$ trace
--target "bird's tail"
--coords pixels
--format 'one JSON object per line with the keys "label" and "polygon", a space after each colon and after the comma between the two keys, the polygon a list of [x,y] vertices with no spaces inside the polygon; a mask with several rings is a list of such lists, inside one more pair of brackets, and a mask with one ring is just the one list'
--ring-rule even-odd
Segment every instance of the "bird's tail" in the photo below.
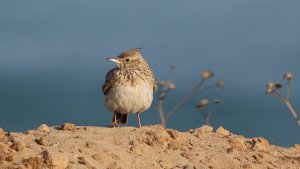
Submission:
{"label": "bird's tail", "polygon": [[116,113],[116,119],[118,124],[127,124],[128,118],[128,114],[126,114]]}

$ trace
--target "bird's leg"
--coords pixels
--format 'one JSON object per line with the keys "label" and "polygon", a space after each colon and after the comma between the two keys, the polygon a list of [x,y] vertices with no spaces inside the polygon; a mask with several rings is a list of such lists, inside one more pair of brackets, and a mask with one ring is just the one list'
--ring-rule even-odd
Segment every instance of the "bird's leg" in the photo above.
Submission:
{"label": "bird's leg", "polygon": [[140,117],[140,113],[138,111],[137,115],[138,121],[138,127],[141,128],[141,122]]}
{"label": "bird's leg", "polygon": [[117,113],[115,112],[114,111],[113,120],[113,127],[118,127],[117,117]]}

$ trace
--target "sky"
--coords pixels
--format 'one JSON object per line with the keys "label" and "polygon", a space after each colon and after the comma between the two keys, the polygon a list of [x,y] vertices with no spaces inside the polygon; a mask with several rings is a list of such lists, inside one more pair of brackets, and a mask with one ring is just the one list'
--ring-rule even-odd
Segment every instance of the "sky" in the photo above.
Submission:
{"label": "sky", "polygon": [[[212,84],[221,79],[225,82],[225,90],[214,89],[197,94],[171,117],[168,126],[183,131],[201,126],[204,122],[201,113],[193,107],[200,98],[217,99],[223,100],[212,116],[212,123],[214,127],[222,126],[237,134],[241,134],[251,137],[261,136],[269,139],[271,143],[285,146],[289,146],[300,142],[300,130],[285,105],[265,94],[265,85],[271,81],[280,82],[287,87],[281,75],[288,70],[295,74],[292,84],[292,92],[291,101],[296,110],[300,110],[299,102],[300,70],[298,65],[300,61],[300,19],[299,1],[259,0],[248,1],[232,0],[200,1],[192,0],[187,2],[175,0],[171,1],[97,1],[69,0],[61,1],[0,1],[0,117],[0,127],[10,131],[22,131],[39,126],[39,124],[58,125],[65,122],[71,122],[81,125],[105,126],[111,122],[112,114],[104,107],[101,87],[107,71],[114,67],[113,63],[107,62],[105,58],[115,56],[128,49],[141,47],[143,54],[159,80],[167,79],[170,64],[178,65],[174,73],[174,82],[177,87],[166,100],[166,112],[170,109],[174,104],[200,80],[200,74],[203,70],[212,69],[216,76],[205,85]],[[142,121],[146,124],[159,124],[159,117],[155,110],[156,100],[150,110],[142,114]],[[130,118],[128,125],[136,126],[136,120],[133,114]],[[281,90],[285,93],[286,87]]]}

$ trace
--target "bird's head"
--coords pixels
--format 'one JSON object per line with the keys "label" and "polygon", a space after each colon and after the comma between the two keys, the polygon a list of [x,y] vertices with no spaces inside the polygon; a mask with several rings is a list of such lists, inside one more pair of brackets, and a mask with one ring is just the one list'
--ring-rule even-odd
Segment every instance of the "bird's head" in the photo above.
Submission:
{"label": "bird's head", "polygon": [[134,49],[121,53],[118,57],[114,58],[107,58],[107,60],[114,62],[118,65],[119,68],[124,69],[134,69],[146,64],[147,66],[147,63],[143,58],[140,52],[140,48],[135,48],[137,49]]}

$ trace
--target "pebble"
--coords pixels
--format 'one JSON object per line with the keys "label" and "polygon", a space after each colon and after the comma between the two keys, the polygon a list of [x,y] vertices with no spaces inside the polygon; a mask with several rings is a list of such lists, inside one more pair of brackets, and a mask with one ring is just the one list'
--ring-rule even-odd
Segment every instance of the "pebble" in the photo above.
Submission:
{"label": "pebble", "polygon": [[71,131],[76,130],[76,128],[75,124],[71,123],[64,123],[63,125],[58,128],[61,130],[67,130]]}
{"label": "pebble", "polygon": [[40,137],[37,141],[40,145],[47,146],[48,145],[48,141],[43,137]]}
{"label": "pebble", "polygon": [[131,152],[132,152],[137,155],[141,155],[142,153],[142,151],[140,145],[134,142],[131,148],[130,147]]}
{"label": "pebble", "polygon": [[21,151],[25,149],[26,147],[25,148],[25,143],[21,141],[16,141],[16,143],[15,141],[11,147],[13,149],[17,151]]}
{"label": "pebble", "polygon": [[299,151],[300,153],[300,145],[299,144],[295,144],[294,147],[296,150],[297,151]]}
{"label": "pebble", "polygon": [[231,138],[228,140],[228,141],[231,146],[235,149],[239,151],[245,151],[246,149],[246,147],[244,139],[240,137],[236,136]]}
{"label": "pebble", "polygon": [[63,169],[67,168],[69,160],[68,156],[65,154],[61,152],[48,151],[48,149],[45,153],[45,154],[44,158],[46,162],[50,167],[52,169]]}
{"label": "pebble", "polygon": [[206,132],[212,132],[213,131],[213,127],[208,125],[204,125],[199,128],[200,129]]}
{"label": "pebble", "polygon": [[37,129],[37,131],[42,132],[49,132],[50,131],[49,127],[45,124],[41,124]]}
{"label": "pebble", "polygon": [[170,136],[172,139],[181,139],[182,138],[181,134],[177,131],[173,130],[167,130],[167,132]]}
{"label": "pebble", "polygon": [[257,138],[252,139],[253,146],[253,150],[265,151],[265,152],[269,151],[269,144],[268,140],[265,139],[261,137],[257,137]]}
{"label": "pebble", "polygon": [[230,135],[230,132],[222,127],[219,127],[216,131],[216,133],[221,135],[228,136]]}
{"label": "pebble", "polygon": [[44,160],[42,157],[29,157],[31,158],[27,159],[26,166],[26,168],[35,169],[39,169],[43,168]]}

